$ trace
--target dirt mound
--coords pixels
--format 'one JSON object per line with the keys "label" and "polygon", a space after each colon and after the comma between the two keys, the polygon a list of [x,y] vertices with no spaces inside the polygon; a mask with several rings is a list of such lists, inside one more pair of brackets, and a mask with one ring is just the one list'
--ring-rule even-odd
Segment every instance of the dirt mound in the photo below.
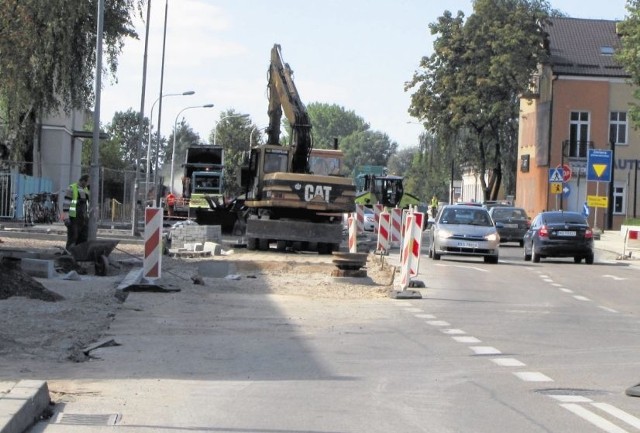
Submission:
{"label": "dirt mound", "polygon": [[2,277],[0,280],[0,300],[9,298],[14,296],[18,296],[50,302],[56,302],[64,299],[64,297],[47,289],[39,282],[25,273],[20,269],[18,260],[11,260],[6,258],[0,261],[0,274]]}

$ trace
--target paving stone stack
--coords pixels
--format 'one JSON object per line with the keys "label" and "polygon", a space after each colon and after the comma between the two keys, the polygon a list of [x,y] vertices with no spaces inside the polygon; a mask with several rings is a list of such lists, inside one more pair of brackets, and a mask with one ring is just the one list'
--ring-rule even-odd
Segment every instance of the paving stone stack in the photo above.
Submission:
{"label": "paving stone stack", "polygon": [[203,244],[206,242],[213,242],[220,243],[222,238],[220,225],[186,225],[182,227],[173,228],[171,232],[171,249],[185,248],[185,244],[194,244],[198,243]]}

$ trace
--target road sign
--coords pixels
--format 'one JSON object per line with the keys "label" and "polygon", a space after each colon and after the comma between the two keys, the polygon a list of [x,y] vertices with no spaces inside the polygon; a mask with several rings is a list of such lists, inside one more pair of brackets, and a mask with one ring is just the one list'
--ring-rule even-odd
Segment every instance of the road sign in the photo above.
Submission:
{"label": "road sign", "polygon": [[563,198],[568,198],[571,193],[571,189],[569,185],[570,184],[564,184],[562,190]]}
{"label": "road sign", "polygon": [[592,149],[588,149],[587,168],[587,180],[590,181],[611,182],[612,150]]}
{"label": "road sign", "polygon": [[568,164],[564,164],[563,166],[562,164],[563,176],[563,180],[564,182],[568,182],[571,178],[572,176],[572,172],[571,168]]}
{"label": "road sign", "polygon": [[549,182],[553,183],[554,182],[563,182],[563,172],[562,168],[557,167],[555,168],[550,168],[549,171]]}
{"label": "road sign", "polygon": [[607,196],[600,196],[588,195],[587,198],[587,204],[589,207],[606,208],[608,207],[608,200]]}
{"label": "road sign", "polygon": [[551,193],[554,194],[561,194],[563,191],[563,187],[562,189],[563,183],[561,182],[552,182],[550,183],[551,187]]}

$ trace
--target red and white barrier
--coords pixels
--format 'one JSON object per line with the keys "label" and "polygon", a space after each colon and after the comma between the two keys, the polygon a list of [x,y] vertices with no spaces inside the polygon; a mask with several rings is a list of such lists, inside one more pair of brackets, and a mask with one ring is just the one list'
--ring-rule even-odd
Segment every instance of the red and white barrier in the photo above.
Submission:
{"label": "red and white barrier", "polygon": [[627,251],[636,251],[640,250],[640,230],[636,229],[627,228],[625,235],[623,256],[627,256]]}
{"label": "red and white barrier", "polygon": [[377,232],[379,224],[380,224],[380,215],[384,210],[384,206],[381,204],[376,204],[372,206],[374,207],[373,208],[375,219],[374,230]]}
{"label": "red and white barrier", "polygon": [[390,240],[392,244],[395,243],[400,243],[402,236],[401,234],[403,218],[403,210],[399,208],[391,209],[391,236]]}
{"label": "red and white barrier", "polygon": [[404,233],[401,251],[401,269],[400,282],[401,290],[406,290],[410,283],[411,277],[418,276],[422,234],[422,225],[424,218],[424,213],[416,212],[408,212],[406,218],[406,228]]}
{"label": "red and white barrier", "polygon": [[352,213],[349,217],[347,221],[348,221],[348,244],[350,253],[357,253],[357,218],[356,213]]}
{"label": "red and white barrier", "polygon": [[145,241],[144,250],[143,273],[143,278],[154,279],[160,278],[161,274],[162,242],[162,232],[163,212],[162,208],[150,208],[145,208],[145,226],[144,235]]}
{"label": "red and white barrier", "polygon": [[377,246],[376,250],[383,253],[388,254],[390,247],[390,225],[391,227],[390,215],[388,212],[384,211],[380,213],[380,216],[378,230]]}
{"label": "red and white barrier", "polygon": [[365,206],[360,204],[356,204],[356,213],[357,227],[357,231],[360,233],[364,232],[364,210]]}

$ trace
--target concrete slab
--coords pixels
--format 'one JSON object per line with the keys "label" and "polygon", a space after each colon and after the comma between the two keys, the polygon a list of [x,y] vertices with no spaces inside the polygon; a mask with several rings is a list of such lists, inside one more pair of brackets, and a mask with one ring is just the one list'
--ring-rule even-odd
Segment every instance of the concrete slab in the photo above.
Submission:
{"label": "concrete slab", "polygon": [[23,433],[39,419],[42,413],[48,410],[51,402],[46,381],[32,380],[21,380],[10,391],[4,394],[0,394],[0,433]]}
{"label": "concrete slab", "polygon": [[33,277],[40,278],[51,278],[55,275],[54,262],[53,260],[48,260],[29,258],[23,258],[21,261],[21,267],[22,271],[29,275]]}

